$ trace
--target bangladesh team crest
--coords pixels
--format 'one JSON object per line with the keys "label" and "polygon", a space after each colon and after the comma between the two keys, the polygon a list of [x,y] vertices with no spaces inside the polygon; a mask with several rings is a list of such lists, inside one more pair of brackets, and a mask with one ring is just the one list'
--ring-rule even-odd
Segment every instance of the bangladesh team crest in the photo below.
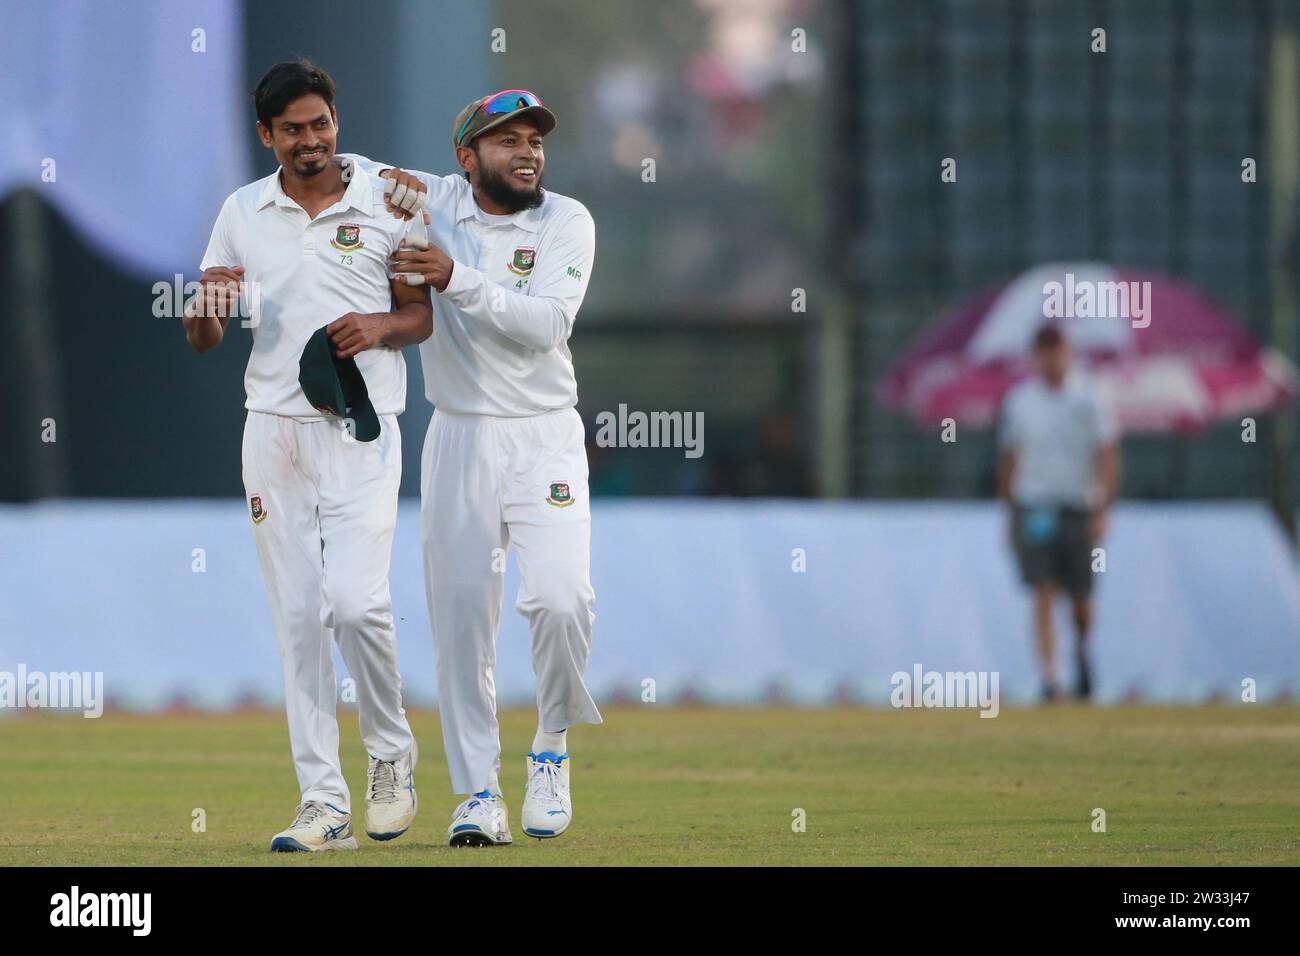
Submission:
{"label": "bangladesh team crest", "polygon": [[361,225],[352,223],[344,223],[339,225],[335,237],[330,240],[330,244],[336,249],[348,251],[352,251],[365,247],[360,235]]}
{"label": "bangladesh team crest", "polygon": [[260,524],[267,516],[267,511],[264,509],[261,497],[257,494],[250,497],[250,509],[252,520],[255,525]]}
{"label": "bangladesh team crest", "polygon": [[567,482],[552,482],[550,485],[550,495],[544,500],[548,503],[557,507],[567,507],[573,504],[574,500],[572,499],[569,486]]}
{"label": "bangladesh team crest", "polygon": [[534,267],[535,259],[535,248],[520,247],[515,250],[513,259],[508,265],[509,270],[517,274],[523,276],[529,275]]}

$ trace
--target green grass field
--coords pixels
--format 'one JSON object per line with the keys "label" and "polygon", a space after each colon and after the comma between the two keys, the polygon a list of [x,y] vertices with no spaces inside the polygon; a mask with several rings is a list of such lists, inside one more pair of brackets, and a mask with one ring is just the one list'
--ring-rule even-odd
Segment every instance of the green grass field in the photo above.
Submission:
{"label": "green grass field", "polygon": [[[28,714],[0,721],[0,865],[560,865],[1011,864],[1130,865],[1297,864],[1300,860],[1300,706],[1004,709],[997,719],[981,719],[972,711],[677,709],[647,705],[609,709],[605,726],[573,730],[575,822],[564,838],[539,843],[519,836],[513,847],[453,850],[444,845],[445,826],[457,799],[449,791],[435,714],[412,712],[423,753],[417,776],[422,809],[413,829],[397,842],[377,845],[360,833],[357,853],[270,854],[269,837],[288,823],[298,798],[281,713],[144,716],[109,713],[99,720]],[[502,780],[517,834],[524,754],[536,719],[523,710],[502,713],[506,765]],[[359,817],[364,793],[365,759],[352,713],[342,715],[344,763]],[[1105,809],[1107,833],[1092,832],[1092,810]],[[206,833],[191,832],[193,809],[206,811]],[[793,809],[806,810],[806,832],[792,832]]]}

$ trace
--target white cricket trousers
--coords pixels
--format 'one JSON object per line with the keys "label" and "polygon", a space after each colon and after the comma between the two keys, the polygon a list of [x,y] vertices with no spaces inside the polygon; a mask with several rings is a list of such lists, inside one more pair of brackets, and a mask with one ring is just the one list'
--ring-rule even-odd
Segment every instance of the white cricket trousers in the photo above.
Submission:
{"label": "white cricket trousers", "polygon": [[422,534],[427,594],[436,656],[441,724],[454,793],[471,794],[496,785],[500,767],[500,746],[494,680],[497,636],[504,593],[505,556],[513,543],[521,577],[515,608],[530,621],[540,727],[554,733],[578,723],[602,723],[602,718],[583,681],[591,649],[594,595],[590,580],[590,512],[583,422],[575,409],[567,408],[532,417],[510,418],[459,415],[436,410],[430,422],[422,454]]}
{"label": "white cricket trousers", "polygon": [[249,411],[242,445],[243,473],[255,539],[281,657],[291,749],[303,801],[322,800],[350,813],[350,792],[341,769],[331,637],[336,640],[355,687],[361,735],[368,754],[382,760],[394,760],[410,751],[414,739],[402,705],[395,631],[388,580],[401,470],[401,444],[396,415],[380,415],[381,435],[371,443],[354,441],[338,420],[308,421]]}

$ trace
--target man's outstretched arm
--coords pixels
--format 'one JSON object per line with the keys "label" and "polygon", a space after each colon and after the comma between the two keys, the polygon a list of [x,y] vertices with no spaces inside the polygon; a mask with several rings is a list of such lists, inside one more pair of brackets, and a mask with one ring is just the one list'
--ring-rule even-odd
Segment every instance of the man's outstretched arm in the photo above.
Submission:
{"label": "man's outstretched arm", "polygon": [[339,154],[340,158],[351,160],[364,172],[387,180],[385,188],[385,199],[388,210],[400,219],[410,219],[426,207],[430,192],[436,192],[441,178],[426,172],[406,170],[383,163],[378,163],[358,154]]}

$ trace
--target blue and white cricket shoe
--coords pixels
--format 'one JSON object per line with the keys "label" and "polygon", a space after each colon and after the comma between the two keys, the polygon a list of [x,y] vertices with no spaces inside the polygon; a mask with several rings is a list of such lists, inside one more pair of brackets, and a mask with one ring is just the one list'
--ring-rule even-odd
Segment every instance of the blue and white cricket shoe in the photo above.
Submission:
{"label": "blue and white cricket shoe", "polygon": [[290,827],[275,836],[272,841],[270,849],[275,852],[345,850],[357,850],[357,842],[353,834],[350,814],[322,801],[310,801],[300,804]]}
{"label": "blue and white cricket shoe", "polygon": [[402,836],[415,819],[418,804],[413,773],[418,757],[418,752],[415,744],[405,756],[393,761],[383,761],[370,757],[366,795],[365,829],[368,836],[376,841],[387,841]]}
{"label": "blue and white cricket shoe", "polygon": [[508,812],[503,798],[486,790],[466,798],[455,811],[448,832],[448,844],[452,847],[509,845],[513,842],[508,821]]}
{"label": "blue and white cricket shoe", "polygon": [[551,752],[530,753],[526,757],[527,782],[522,811],[522,823],[525,834],[541,839],[557,837],[565,832],[572,819],[568,754],[557,755]]}

